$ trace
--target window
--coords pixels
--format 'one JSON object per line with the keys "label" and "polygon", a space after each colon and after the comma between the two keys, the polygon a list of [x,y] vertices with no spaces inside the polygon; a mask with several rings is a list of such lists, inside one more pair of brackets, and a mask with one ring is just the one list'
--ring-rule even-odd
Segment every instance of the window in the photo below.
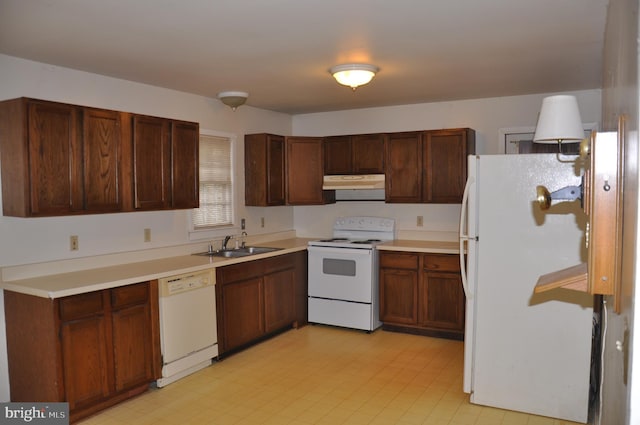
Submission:
{"label": "window", "polygon": [[[548,153],[558,153],[558,144],[545,144],[533,143],[533,138],[535,131],[535,127],[515,127],[513,128],[500,128],[499,133],[500,143],[503,144],[504,152],[506,154]],[[562,154],[575,155],[579,154],[579,143],[566,143],[561,145]],[[584,137],[589,138],[592,130],[597,130],[597,123],[588,123],[584,125]]]}
{"label": "window", "polygon": [[193,230],[211,229],[220,226],[228,226],[233,224],[234,211],[233,194],[233,172],[232,137],[217,135],[210,132],[204,132],[200,135],[199,150],[199,187],[200,207],[192,211]]}

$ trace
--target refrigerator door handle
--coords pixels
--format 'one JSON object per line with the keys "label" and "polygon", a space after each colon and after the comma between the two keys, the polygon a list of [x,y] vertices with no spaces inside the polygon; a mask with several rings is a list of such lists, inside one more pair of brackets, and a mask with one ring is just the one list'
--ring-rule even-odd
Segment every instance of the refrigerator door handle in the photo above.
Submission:
{"label": "refrigerator door handle", "polygon": [[465,257],[465,242],[469,240],[469,235],[466,233],[465,228],[467,224],[467,214],[469,199],[469,191],[475,180],[473,176],[469,176],[465,185],[462,201],[459,228],[459,242],[460,246],[459,251],[461,274],[463,289],[468,300],[471,298],[471,294],[469,290]]}
{"label": "refrigerator door handle", "polygon": [[459,237],[462,239],[468,239],[469,235],[467,234],[465,229],[467,222],[467,214],[469,199],[469,191],[475,180],[473,176],[471,176],[467,179],[463,193],[459,226]]}

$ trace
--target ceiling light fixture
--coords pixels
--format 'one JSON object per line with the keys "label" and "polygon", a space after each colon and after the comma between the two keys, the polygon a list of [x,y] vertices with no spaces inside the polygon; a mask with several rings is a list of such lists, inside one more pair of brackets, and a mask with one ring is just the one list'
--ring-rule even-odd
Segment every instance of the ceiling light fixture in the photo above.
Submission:
{"label": "ceiling light fixture", "polygon": [[220,92],[217,96],[220,101],[226,105],[232,108],[234,112],[237,108],[245,103],[248,97],[248,93],[240,91],[226,91],[224,92]]}
{"label": "ceiling light fixture", "polygon": [[330,68],[329,72],[331,73],[338,83],[350,87],[354,90],[360,86],[369,83],[379,70],[379,68],[373,65],[367,64],[341,64]]}
{"label": "ceiling light fixture", "polygon": [[577,143],[584,139],[584,132],[581,118],[577,102],[575,96],[563,95],[557,95],[544,98],[540,112],[533,141],[537,143],[551,144],[558,143],[559,147],[562,142]]}

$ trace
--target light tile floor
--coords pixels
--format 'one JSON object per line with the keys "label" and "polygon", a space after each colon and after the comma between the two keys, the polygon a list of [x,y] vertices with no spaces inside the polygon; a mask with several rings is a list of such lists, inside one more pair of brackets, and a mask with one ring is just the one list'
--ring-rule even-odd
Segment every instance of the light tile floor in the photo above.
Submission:
{"label": "light tile floor", "polygon": [[82,425],[155,424],[159,425],[190,424],[301,424],[351,424],[508,425],[567,425],[573,423],[470,404],[467,395],[462,392],[463,342],[388,332],[379,330],[370,334],[362,332],[317,325],[289,331],[216,363],[211,366],[163,388],[150,390],[144,394],[82,421]]}

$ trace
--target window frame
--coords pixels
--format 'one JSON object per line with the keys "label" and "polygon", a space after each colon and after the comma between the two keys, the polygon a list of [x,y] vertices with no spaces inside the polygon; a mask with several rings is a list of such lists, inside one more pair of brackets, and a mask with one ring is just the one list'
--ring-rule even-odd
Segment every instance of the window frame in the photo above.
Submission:
{"label": "window frame", "polygon": [[193,214],[192,209],[187,210],[188,235],[190,240],[204,240],[218,238],[233,233],[239,229],[238,222],[238,190],[237,186],[238,180],[236,176],[237,143],[238,137],[236,134],[204,129],[200,129],[199,135],[211,136],[216,137],[225,138],[230,141],[230,146],[231,184],[231,193],[232,205],[231,224],[221,225],[203,228],[196,228],[193,221]]}
{"label": "window frame", "polygon": [[[518,138],[522,138],[526,141],[532,140],[536,127],[517,127],[499,128],[499,154],[518,154],[517,147]],[[594,122],[590,122],[586,123],[583,123],[583,129],[585,133],[585,137],[588,138],[591,131],[598,131],[598,124]]]}

